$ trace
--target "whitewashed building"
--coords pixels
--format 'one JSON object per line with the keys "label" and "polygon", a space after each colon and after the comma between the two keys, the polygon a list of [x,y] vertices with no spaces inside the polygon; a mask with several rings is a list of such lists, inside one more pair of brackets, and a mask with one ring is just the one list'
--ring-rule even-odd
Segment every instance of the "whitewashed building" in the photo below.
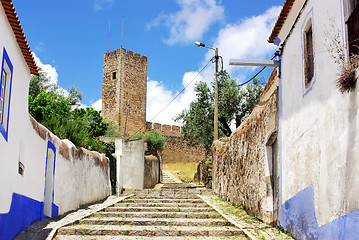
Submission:
{"label": "whitewashed building", "polygon": [[106,198],[111,192],[109,176],[109,163],[107,158],[103,157],[98,153],[75,147],[69,140],[61,140],[55,136],[44,127],[36,122],[28,113],[28,94],[30,74],[39,74],[11,0],[1,0],[0,7],[0,58],[1,62],[0,95],[0,239],[4,240],[11,239],[26,227],[34,221],[53,217],[78,208],[81,205],[100,200]]}
{"label": "whitewashed building", "polygon": [[270,37],[269,42],[276,44],[281,52],[281,62],[279,86],[279,149],[280,153],[279,166],[279,225],[299,239],[358,239],[359,231],[359,95],[358,89],[350,89],[342,94],[338,89],[337,80],[342,70],[342,65],[349,61],[350,54],[358,53],[359,39],[359,0],[286,0],[279,17]]}

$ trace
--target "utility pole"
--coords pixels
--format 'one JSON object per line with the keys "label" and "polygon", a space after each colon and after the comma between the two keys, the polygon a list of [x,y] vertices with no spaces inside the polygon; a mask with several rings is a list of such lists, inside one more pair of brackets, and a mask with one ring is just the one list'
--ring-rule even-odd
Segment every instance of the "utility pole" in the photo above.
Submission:
{"label": "utility pole", "polygon": [[219,58],[218,53],[218,48],[216,48],[215,51],[215,94],[214,111],[214,141],[217,140],[218,140],[218,62]]}
{"label": "utility pole", "polygon": [[218,48],[215,48],[209,47],[204,44],[200,42],[195,42],[195,45],[198,47],[203,47],[214,50],[215,52],[215,93],[214,112],[214,137],[213,141],[218,140],[218,74],[218,63],[219,59],[218,52]]}

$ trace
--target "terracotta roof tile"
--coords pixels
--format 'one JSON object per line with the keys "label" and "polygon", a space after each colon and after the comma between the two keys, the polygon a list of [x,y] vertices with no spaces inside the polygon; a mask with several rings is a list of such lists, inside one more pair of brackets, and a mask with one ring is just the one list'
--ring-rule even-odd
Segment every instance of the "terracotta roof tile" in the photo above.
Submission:
{"label": "terracotta roof tile", "polygon": [[2,5],[4,9],[9,22],[12,28],[12,29],[22,53],[25,60],[26,61],[31,73],[35,75],[39,75],[38,69],[36,65],[35,61],[33,57],[22,28],[16,12],[13,6],[12,0],[1,0]]}
{"label": "terracotta roof tile", "polygon": [[295,1],[296,0],[286,0],[281,11],[279,16],[274,27],[270,36],[268,40],[268,42],[273,43],[278,36],[279,33],[282,28],[285,21]]}

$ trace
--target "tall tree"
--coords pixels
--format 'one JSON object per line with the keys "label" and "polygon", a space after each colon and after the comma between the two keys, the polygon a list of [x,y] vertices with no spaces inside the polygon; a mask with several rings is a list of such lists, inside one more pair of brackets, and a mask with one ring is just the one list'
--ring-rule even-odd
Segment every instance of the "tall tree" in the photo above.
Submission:
{"label": "tall tree", "polygon": [[30,95],[34,97],[38,96],[40,93],[44,91],[49,93],[57,92],[55,91],[59,88],[58,87],[55,83],[51,83],[50,79],[45,71],[42,70],[44,69],[39,68],[39,75],[31,75],[29,86],[29,95]]}
{"label": "tall tree", "polygon": [[[219,95],[218,107],[219,111],[219,137],[228,136],[232,133],[230,126],[234,120],[237,128],[251,112],[256,104],[263,89],[262,83],[255,78],[253,82],[241,87],[236,86],[236,81],[230,77],[226,71],[222,71],[219,75],[218,83]],[[212,144],[213,137],[214,95],[214,82],[210,88],[205,82],[200,82],[195,85],[196,98],[197,99],[190,103],[189,108],[185,110],[175,118],[176,122],[183,122],[182,130],[184,139],[191,145],[202,143],[208,152]]]}
{"label": "tall tree", "polygon": [[103,151],[106,145],[99,140],[99,136],[104,136],[109,124],[103,121],[103,119],[99,112],[91,108],[78,108],[82,99],[82,94],[79,89],[75,87],[71,87],[67,93],[59,88],[57,84],[51,83],[48,77],[44,71],[40,71],[40,75],[31,77],[29,88],[29,99],[28,97],[29,112],[37,121],[47,127],[49,130],[62,139],[68,139],[78,146],[83,146],[91,150]]}

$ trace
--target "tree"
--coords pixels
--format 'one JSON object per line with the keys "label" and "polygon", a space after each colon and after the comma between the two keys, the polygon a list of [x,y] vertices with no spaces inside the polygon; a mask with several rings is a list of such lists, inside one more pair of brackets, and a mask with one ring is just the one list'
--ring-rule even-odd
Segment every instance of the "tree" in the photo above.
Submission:
{"label": "tree", "polygon": [[77,146],[82,146],[90,150],[104,151],[107,145],[99,140],[99,137],[104,135],[108,128],[109,124],[105,122],[99,112],[91,108],[76,108],[79,106],[82,99],[82,94],[78,88],[74,87],[70,87],[68,94],[63,91],[55,84],[51,84],[49,79],[44,71],[40,71],[40,75],[31,77],[29,89],[29,99],[28,97],[29,112],[37,121],[47,127],[49,130],[62,139],[68,139]]}
{"label": "tree", "polygon": [[[230,128],[231,122],[234,120],[237,128],[251,112],[256,104],[263,89],[262,83],[255,78],[252,83],[242,87],[237,87],[235,80],[230,78],[229,74],[225,71],[221,71],[219,75],[218,83],[219,95],[218,105],[219,113],[219,137],[228,136],[232,133]],[[190,107],[177,116],[176,115],[175,121],[183,123],[182,130],[184,139],[191,145],[195,145],[202,143],[208,152],[212,144],[213,136],[214,100],[214,83],[211,90],[205,82],[200,82],[195,85],[196,100],[190,103]]]}
{"label": "tree", "polygon": [[195,85],[195,90],[197,99],[190,103],[189,109],[182,110],[182,113],[177,116],[175,120],[176,122],[183,121],[182,132],[182,137],[186,140],[189,145],[197,145],[203,143],[207,152],[211,146],[212,141],[213,137],[213,121],[214,111],[213,98],[210,89],[207,84],[203,82],[200,82]]}
{"label": "tree", "polygon": [[45,72],[40,68],[39,69],[39,75],[31,75],[29,86],[29,95],[35,97],[44,91],[49,93],[55,93],[58,88],[58,87],[55,83],[51,83],[49,78]]}

